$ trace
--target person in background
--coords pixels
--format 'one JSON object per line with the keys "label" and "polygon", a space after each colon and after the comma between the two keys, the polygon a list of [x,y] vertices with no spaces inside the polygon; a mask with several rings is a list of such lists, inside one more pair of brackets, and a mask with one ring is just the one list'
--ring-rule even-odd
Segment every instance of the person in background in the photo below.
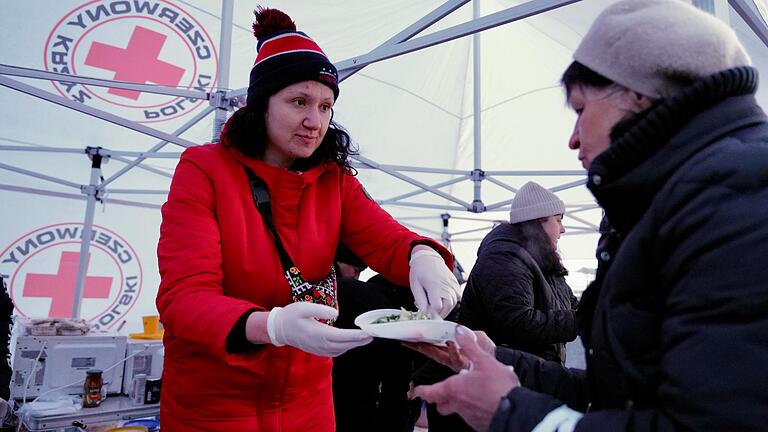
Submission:
{"label": "person in background", "polygon": [[574,60],[562,77],[568,100],[578,118],[569,143],[588,172],[588,185],[612,225],[597,252],[599,263],[596,279],[583,294],[577,315],[581,338],[587,353],[587,371],[570,370],[513,349],[495,348],[497,360],[464,330],[457,332],[467,371],[434,385],[414,389],[414,395],[436,403],[443,412],[459,414],[478,431],[761,431],[768,425],[768,368],[768,281],[765,271],[768,244],[768,119],[756,102],[757,72],[733,31],[721,21],[680,0],[623,0],[609,6],[598,16],[574,53]]}
{"label": "person in background", "polygon": [[[578,302],[565,280],[566,271],[557,252],[557,245],[560,235],[565,232],[562,223],[566,205],[557,196],[535,182],[529,182],[523,185],[512,201],[509,222],[498,225],[484,238],[478,250],[478,256],[462,295],[457,321],[470,328],[484,331],[496,344],[521,350],[560,364],[565,364],[565,342],[574,340],[577,334],[575,310]],[[442,416],[429,403],[428,410],[430,429],[434,432],[455,432],[472,430],[458,415]],[[434,383],[436,378],[442,380],[455,373],[448,368],[431,366],[434,375],[425,380],[422,372],[414,381],[419,384]]]}
{"label": "person in background", "polygon": [[[11,365],[11,351],[10,344],[13,325],[13,318],[14,304],[9,294],[4,278],[0,274],[0,397],[4,400],[8,401],[10,397],[10,383],[13,371]],[[0,416],[0,420],[4,417]]]}
{"label": "person in background", "polygon": [[356,255],[347,247],[340,243],[337,247],[334,257],[334,264],[336,273],[339,280],[343,279],[352,280],[359,280],[361,274],[368,266]]}
{"label": "person in background", "polygon": [[478,257],[465,287],[459,312],[459,322],[472,329],[485,331],[496,344],[521,350],[561,364],[565,364],[565,343],[576,339],[577,331],[575,312],[578,302],[565,279],[567,273],[557,252],[557,243],[564,230],[562,220],[566,206],[556,195],[534,182],[529,182],[523,185],[512,201],[509,222],[498,225],[483,240],[478,250]]}
{"label": "person in background", "polygon": [[165,361],[163,375],[161,418],[163,431],[288,431],[331,432],[335,430],[331,377],[331,357],[373,340],[361,331],[330,326],[337,316],[336,279],[332,258],[341,240],[374,269],[399,285],[410,286],[419,308],[434,316],[448,313],[457,302],[458,286],[452,272],[452,255],[438,243],[405,229],[367,195],[349,164],[350,136],[332,121],[332,108],[339,94],[337,71],[317,43],[296,28],[291,18],[279,10],[257,8],[253,29],[258,41],[258,53],[250,74],[246,106],[236,111],[224,127],[220,143],[189,148],[183,153],[175,172],[167,202],[163,206],[158,258],[161,281],[156,302],[164,328]]}
{"label": "person in background", "polygon": [[[379,431],[396,432],[412,432],[421,409],[421,400],[410,401],[407,397],[414,365],[423,360],[422,356],[403,346],[399,341],[386,339],[376,339],[370,344],[352,349],[333,359],[333,393],[337,432]],[[408,289],[389,282],[380,275],[375,275],[366,282],[358,280],[360,272],[368,266],[345,245],[340,244],[336,252],[335,262],[340,275],[338,283],[339,316],[336,322],[336,327],[354,329],[358,328],[354,323],[355,318],[365,312],[381,308],[415,310],[414,298]]]}

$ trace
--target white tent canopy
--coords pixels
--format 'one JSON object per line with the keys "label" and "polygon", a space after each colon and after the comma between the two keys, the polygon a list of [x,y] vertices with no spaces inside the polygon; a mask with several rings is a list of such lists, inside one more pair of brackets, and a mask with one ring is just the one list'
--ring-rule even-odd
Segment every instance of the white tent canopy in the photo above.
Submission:
{"label": "white tent canopy", "polygon": [[[3,228],[0,232],[0,273],[7,275],[18,313],[25,315],[78,314],[108,328],[129,319],[129,329],[139,327],[137,316],[155,313],[154,299],[159,281],[155,252],[160,222],[159,207],[164,201],[181,147],[210,142],[230,108],[241,102],[255,52],[255,39],[250,32],[254,3],[206,0],[44,0],[7,4],[0,28],[0,199],[4,204]],[[525,182],[533,179],[555,191],[568,204],[567,235],[561,241],[561,252],[582,284],[589,277],[578,269],[591,264],[600,212],[583,184],[584,173],[566,143],[575,117],[566,109],[558,80],[578,42],[598,12],[612,0],[451,0],[323,1],[277,0],[262,3],[286,11],[336,62],[344,79],[334,118],[350,132],[361,153],[355,158],[360,179],[373,197],[406,226],[447,242],[467,271],[472,267],[477,246],[494,221],[504,220],[515,191]],[[701,0],[694,2],[732,24],[760,70],[766,70],[768,30],[754,1]]]}

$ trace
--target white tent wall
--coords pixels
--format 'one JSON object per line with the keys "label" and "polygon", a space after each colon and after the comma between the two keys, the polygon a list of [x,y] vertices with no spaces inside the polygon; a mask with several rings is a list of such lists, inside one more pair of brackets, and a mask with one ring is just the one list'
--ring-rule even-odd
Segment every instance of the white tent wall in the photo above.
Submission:
{"label": "white tent wall", "polygon": [[[68,316],[73,298],[76,261],[67,263],[67,254],[79,254],[84,205],[74,204],[71,200],[49,197],[42,198],[32,194],[15,194],[14,208],[24,208],[24,220],[15,222],[14,230],[5,230],[2,268],[4,273],[11,275],[9,282],[12,297],[20,315],[33,316]],[[97,208],[94,219],[94,235],[89,254],[89,263],[82,305],[82,315],[103,327],[115,327],[125,318],[156,314],[153,298],[156,294],[157,280],[157,262],[155,254],[151,253],[156,247],[160,219],[158,211],[125,206],[108,205],[106,209]],[[98,285],[105,280],[109,283],[108,291]],[[126,330],[136,331],[141,327],[137,324]],[[5,237],[6,231],[15,238]]]}
{"label": "white tent wall", "polygon": [[[391,214],[416,231],[449,241],[467,273],[474,262],[477,245],[495,221],[507,219],[508,203],[522,184],[533,179],[553,189],[568,205],[570,215],[565,222],[570,234],[561,239],[560,249],[571,270],[574,288],[583,288],[589,278],[600,212],[583,185],[583,171],[566,144],[575,117],[566,109],[558,79],[588,25],[609,0],[582,0],[569,5],[484,31],[480,35],[480,155],[476,158],[473,39],[472,35],[368,65],[344,81],[333,118],[349,130],[360,151],[359,161],[385,165],[383,172],[358,163],[360,180]],[[159,282],[155,253],[160,221],[159,206],[163,203],[181,147],[0,85],[0,199],[4,210],[0,235],[0,272],[11,277],[11,293],[21,315],[47,315],[55,301],[26,280],[51,280],[38,275],[63,275],[62,259],[80,251],[72,233],[85,222],[85,198],[80,189],[89,184],[91,170],[85,147],[103,147],[105,151],[144,152],[156,147],[164,157],[151,158],[114,179],[136,157],[124,154],[105,159],[101,175],[108,183],[106,198],[96,205],[88,275],[81,316],[112,328],[127,320],[126,331],[139,330],[141,315],[155,313],[154,300]],[[132,38],[143,42],[141,52],[151,51],[177,75],[175,87],[213,92],[218,71],[221,2],[213,0],[38,0],[31,2],[8,2],[0,22],[0,64],[39,70],[62,71],[64,64],[81,76],[120,80],[108,67],[86,59],[94,43],[128,49]],[[288,11],[300,29],[316,39],[334,62],[361,57],[445,3],[439,0],[325,1],[274,0],[262,4]],[[68,99],[86,97],[85,106],[127,118],[169,134],[177,133],[188,142],[198,144],[211,141],[214,115],[203,116],[210,103],[161,94],[116,92],[90,85],[54,85],[51,81],[0,75]],[[234,5],[228,89],[247,87],[248,71],[255,57],[255,39],[250,32],[254,2],[236,1]],[[398,173],[427,186],[459,181],[438,189],[471,207],[477,188],[467,179],[475,167],[485,171],[479,198],[490,211],[474,214],[459,204],[393,177]],[[733,10],[728,17],[761,71],[768,69],[765,45]],[[414,38],[468,23],[474,14],[471,1]],[[555,4],[551,1],[480,0],[479,13],[484,17],[522,5]],[[43,153],[18,150],[44,147],[63,150]],[[757,13],[751,2],[740,0],[731,2]],[[765,85],[757,95],[762,102],[768,97]],[[446,233],[441,214],[451,214]],[[108,296],[99,287],[109,278]],[[126,261],[129,250],[135,251],[135,261]],[[416,170],[395,170],[399,167],[420,167]],[[709,0],[723,8],[724,0]],[[149,31],[136,34],[138,26]]]}
{"label": "white tent wall", "polygon": [[[467,37],[368,66],[344,82],[343,92],[338,105],[338,118],[358,141],[362,155],[383,164],[406,165],[459,170],[468,174],[475,167],[474,136],[472,38]],[[566,109],[558,82],[559,76],[570,60],[570,51],[529,24],[527,19],[488,30],[481,34],[481,118],[482,123],[480,168],[486,171],[535,170],[541,171],[566,170],[581,172],[575,157],[565,147],[573,118]],[[473,216],[465,211],[451,210],[450,232],[457,233],[482,228],[486,229],[452,237],[453,250],[467,271],[471,268],[479,241],[493,223],[465,221],[458,217]],[[412,226],[441,233],[440,211],[389,206],[388,210]],[[393,178],[380,179],[382,173],[365,170],[359,175],[375,198],[386,200],[402,193],[402,183]],[[529,180],[535,180],[550,187],[576,180],[581,177],[526,176],[497,178],[516,188]],[[480,197],[486,205],[512,199],[513,192],[485,180]],[[565,257],[589,259],[596,235],[564,242],[563,246],[574,243]],[[426,34],[469,21],[472,16],[472,5],[466,5],[429,30]],[[465,181],[442,189],[470,204],[474,198],[472,182]],[[503,10],[516,3],[483,0],[481,10],[483,16]],[[578,188],[565,194],[569,203],[593,203],[588,191]],[[427,184],[434,184],[452,178],[446,175],[407,173]],[[477,216],[473,220],[505,220],[508,206]],[[421,194],[406,201],[446,205],[442,198]],[[558,25],[545,15],[541,15],[544,25]],[[589,218],[595,223],[600,218],[597,212]],[[423,217],[432,214],[431,219],[409,219]],[[584,226],[571,220],[568,225]],[[368,128],[359,130],[355,124]]]}
{"label": "white tent wall", "polygon": [[[89,185],[91,163],[84,151],[87,146],[130,152],[146,151],[157,144],[160,140],[5,87],[0,87],[2,130],[0,144],[7,146],[48,147],[73,150],[80,153],[38,153],[4,150],[1,163],[61,180],[51,181],[4,169],[0,171],[0,199],[4,205],[3,228],[0,232],[0,272],[9,276],[10,293],[21,316],[67,316],[72,304],[73,268],[65,259],[80,252],[79,238],[85,218],[86,204],[79,185]],[[160,221],[159,207],[164,201],[178,156],[171,159],[152,159],[113,181],[103,204],[97,204],[93,217],[94,231],[83,295],[81,316],[104,327],[116,328],[126,319],[125,332],[141,329],[141,315],[156,314],[154,302],[159,282],[155,253]],[[124,28],[129,19],[111,19],[103,16],[79,33],[77,25],[62,26],[60,20],[86,8],[92,11],[102,3],[47,1],[34,4],[12,2],[0,28],[0,50],[5,64],[44,70],[47,63],[66,62],[79,65],[77,73],[98,78],[115,78],[110,72],[85,65],[87,49],[80,49],[95,40],[125,46],[131,33]],[[106,88],[77,86],[69,94],[65,85],[54,86],[50,81],[12,77],[17,81],[69,98],[83,90],[90,96],[85,105],[138,121],[145,110],[178,103],[179,99],[172,96],[142,94],[140,98],[110,99]],[[192,82],[192,72],[216,74],[216,63],[196,62],[181,38],[168,37],[168,44],[158,57],[189,68],[180,82],[186,84]],[[172,134],[209,106],[206,101],[197,102],[200,107],[172,120],[144,124]],[[197,143],[210,140],[213,122],[209,115],[181,136]],[[199,13],[195,18],[210,33],[204,42],[213,49],[218,49],[218,18]],[[131,157],[114,157],[102,163],[102,178],[109,179],[127,165]],[[148,19],[135,19],[136,23],[159,32],[164,25]],[[163,150],[179,155],[182,148],[168,144]],[[119,191],[136,189],[159,193],[126,194]],[[35,191],[72,196],[64,199],[41,194]],[[105,32],[111,25],[117,33],[111,39]],[[50,41],[58,36],[64,41],[56,48]],[[41,289],[38,285],[48,283],[50,290]],[[139,205],[122,205],[122,201],[135,202]],[[110,283],[106,292],[100,282]],[[195,104],[190,102],[180,105],[187,108]],[[61,307],[61,302],[69,302],[69,306]]]}

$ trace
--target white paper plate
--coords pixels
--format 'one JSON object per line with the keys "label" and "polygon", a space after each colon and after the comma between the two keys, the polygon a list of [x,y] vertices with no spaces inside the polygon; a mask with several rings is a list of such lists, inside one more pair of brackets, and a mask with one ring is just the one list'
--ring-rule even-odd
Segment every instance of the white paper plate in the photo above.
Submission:
{"label": "white paper plate", "polygon": [[371,336],[413,342],[424,342],[436,344],[442,344],[450,340],[455,342],[455,329],[457,324],[453,322],[440,320],[424,320],[400,321],[376,324],[372,324],[376,319],[386,315],[399,314],[400,309],[377,309],[361,314],[355,319],[354,323],[365,332]]}

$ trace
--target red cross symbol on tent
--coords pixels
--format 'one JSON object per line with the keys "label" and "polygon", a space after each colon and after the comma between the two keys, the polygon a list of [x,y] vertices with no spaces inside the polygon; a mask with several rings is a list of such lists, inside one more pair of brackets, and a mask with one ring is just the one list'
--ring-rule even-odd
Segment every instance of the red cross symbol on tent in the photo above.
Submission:
{"label": "red cross symbol on tent", "polygon": [[[85,64],[115,72],[113,80],[140,83],[153,83],[161,85],[174,87],[178,85],[184,74],[184,69],[158,59],[159,54],[168,36],[140,26],[136,26],[125,49],[97,42],[92,44],[85,60]],[[110,88],[107,93],[135,100],[139,98],[140,92],[132,90]]]}
{"label": "red cross symbol on tent", "polygon": [[[47,297],[52,299],[48,317],[67,317],[71,315],[76,285],[77,271],[79,256],[79,252],[62,252],[57,274],[37,274],[31,273],[27,274],[23,290],[23,295],[29,297]],[[101,276],[86,276],[83,293],[83,298],[108,298],[113,278]],[[90,253],[87,262],[90,262]],[[86,275],[88,267],[86,263]]]}

